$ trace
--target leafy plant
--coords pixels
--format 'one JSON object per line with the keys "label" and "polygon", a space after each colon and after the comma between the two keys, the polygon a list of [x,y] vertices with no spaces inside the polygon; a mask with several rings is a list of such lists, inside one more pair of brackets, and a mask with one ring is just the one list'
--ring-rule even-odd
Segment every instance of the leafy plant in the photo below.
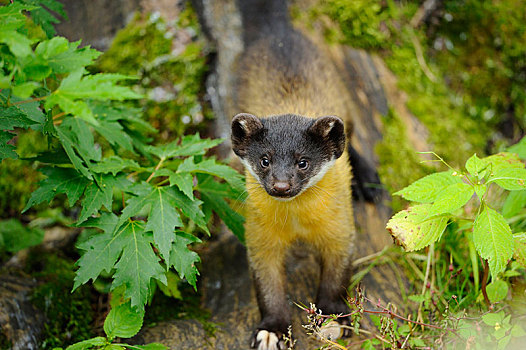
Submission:
{"label": "leafy plant", "polygon": [[[516,154],[508,153],[501,153],[480,159],[474,154],[465,164],[466,171],[451,169],[447,171],[435,173],[422,178],[409,186],[395,193],[414,203],[409,208],[394,215],[387,224],[387,229],[400,244],[408,251],[419,250],[439,240],[450,220],[461,221],[472,229],[471,241],[480,257],[485,260],[482,286],[482,292],[486,301],[490,302],[486,289],[488,268],[495,284],[515,253],[517,257],[524,253],[524,247],[521,243],[522,233],[513,234],[504,216],[494,208],[495,202],[489,194],[491,188],[497,186],[512,193],[526,190],[526,169]],[[478,205],[472,206],[467,205],[476,194]],[[468,216],[467,218],[456,215],[462,207]]]}
{"label": "leafy plant", "polygon": [[[90,74],[86,69],[101,53],[89,47],[79,48],[80,41],[72,43],[61,37],[43,38],[28,31],[25,11],[44,11],[36,1],[14,2],[0,8],[0,159],[17,158],[16,135],[23,129],[33,129],[47,138],[49,146],[37,156],[26,160],[37,162],[44,177],[24,208],[24,212],[43,202],[50,203],[57,195],[65,194],[70,208],[80,203],[81,210],[75,224],[79,227],[93,227],[99,231],[77,245],[83,253],[77,264],[78,268],[73,290],[90,280],[96,280],[102,272],[112,275],[111,291],[123,289],[123,300],[143,322],[144,306],[151,295],[153,280],[167,285],[167,275],[172,267],[196,289],[198,255],[187,246],[201,241],[193,232],[209,233],[208,224],[214,211],[238,237],[243,241],[243,217],[229,207],[227,201],[243,198],[243,178],[233,169],[205,155],[207,150],[219,144],[221,140],[201,139],[198,134],[183,137],[165,144],[150,144],[150,136],[157,131],[140,118],[140,111],[119,101],[139,99],[143,96],[122,83],[135,79],[125,75],[104,73]],[[117,348],[107,342],[118,336],[124,337],[119,330],[131,322],[127,316],[113,326],[104,327],[108,338],[88,341],[87,345]]]}

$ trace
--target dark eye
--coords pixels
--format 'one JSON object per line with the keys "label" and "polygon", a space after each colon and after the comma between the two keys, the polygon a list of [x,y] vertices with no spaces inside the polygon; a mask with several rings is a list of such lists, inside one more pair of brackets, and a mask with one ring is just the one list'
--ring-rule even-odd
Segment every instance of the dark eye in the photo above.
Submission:
{"label": "dark eye", "polygon": [[302,170],[304,170],[308,168],[309,164],[309,162],[307,160],[303,159],[298,162],[298,168]]}
{"label": "dark eye", "polygon": [[267,157],[263,157],[260,161],[260,164],[262,168],[266,168],[270,165],[270,161]]}

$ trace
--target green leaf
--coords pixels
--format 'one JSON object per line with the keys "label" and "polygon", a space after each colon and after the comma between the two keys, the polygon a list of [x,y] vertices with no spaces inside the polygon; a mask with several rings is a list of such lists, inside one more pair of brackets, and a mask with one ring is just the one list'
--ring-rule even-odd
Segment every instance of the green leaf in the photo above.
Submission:
{"label": "green leaf", "polygon": [[502,213],[505,218],[510,218],[519,213],[520,210],[526,206],[526,189],[521,191],[511,191],[506,198],[502,209]]}
{"label": "green leaf", "polygon": [[47,9],[51,10],[55,14],[67,20],[67,16],[63,8],[64,5],[57,1],[53,0],[33,0],[32,2],[40,5],[44,5],[37,8],[31,11],[31,17],[35,23],[41,26],[46,33],[47,37],[51,37],[57,34],[52,24],[56,24],[60,22],[60,20],[50,13]]}
{"label": "green leaf", "polygon": [[231,209],[229,205],[222,197],[218,195],[213,193],[209,193],[205,191],[201,191],[201,198],[205,204],[210,206],[238,239],[243,243],[245,242],[244,217],[240,214]]}
{"label": "green leaf", "polygon": [[473,241],[478,252],[482,258],[488,260],[489,265],[492,276],[496,278],[498,274],[504,270],[509,259],[511,259],[513,252],[513,238],[511,230],[509,226],[502,215],[489,207],[485,206],[483,210],[476,219],[473,228]]}
{"label": "green leaf", "polygon": [[163,293],[164,295],[177,299],[182,300],[182,296],[180,291],[178,287],[178,285],[181,281],[181,279],[175,273],[171,271],[167,271],[166,273],[167,281],[167,285],[158,282],[157,284],[160,289]]}
{"label": "green leaf", "polygon": [[165,261],[169,261],[170,257],[171,245],[175,238],[174,227],[181,227],[183,224],[179,215],[172,204],[167,193],[167,188],[164,187],[160,188],[156,188],[152,194],[150,199],[151,207],[145,231],[149,230],[153,232],[153,237],[161,255]]}
{"label": "green leaf", "polygon": [[492,283],[488,284],[486,288],[488,297],[491,302],[493,303],[503,301],[506,297],[508,293],[508,285],[505,281],[499,280],[494,280]]}
{"label": "green leaf", "polygon": [[204,155],[207,149],[215,146],[219,144],[224,140],[220,139],[201,139],[199,134],[185,136],[179,141],[177,140],[161,146],[148,146],[147,149],[150,153],[156,155],[157,157],[165,159],[180,156],[189,156]]}
{"label": "green leaf", "polygon": [[13,106],[9,107],[0,109],[0,130],[12,130],[16,127],[28,129],[27,128],[35,124],[35,121],[27,117],[26,113],[25,113],[18,108]]}
{"label": "green leaf", "polygon": [[513,191],[514,190],[522,190],[526,189],[526,168],[502,168],[495,171],[492,177],[488,181],[488,183],[494,182],[501,187],[507,190]]}
{"label": "green leaf", "polygon": [[7,158],[17,159],[19,157],[18,156],[16,152],[14,152],[15,146],[7,144],[7,142],[11,140],[15,135],[11,133],[4,131],[0,131],[0,161]]}
{"label": "green leaf", "polygon": [[18,103],[15,105],[13,105],[8,108],[10,111],[4,116],[8,116],[10,114],[16,114],[11,110],[15,109],[19,112],[15,115],[23,115],[34,122],[30,127],[35,130],[40,131],[46,120],[46,119],[40,107],[39,101],[35,101],[27,100],[14,96],[9,96],[8,90],[2,90],[0,93],[0,99],[5,105],[9,97],[11,103]]}
{"label": "green leaf", "polygon": [[163,267],[159,264],[159,259],[154,252],[151,245],[151,240],[144,235],[144,230],[141,224],[134,222],[130,223],[128,232],[129,236],[125,245],[124,245],[121,257],[115,266],[116,271],[113,277],[112,289],[122,285],[126,285],[125,297],[131,299],[131,306],[142,308],[148,299],[150,282],[152,278],[159,280],[166,285],[167,282]]}
{"label": "green leaf", "polygon": [[242,176],[237,171],[230,167],[226,165],[218,163],[213,159],[208,159],[198,163],[194,163],[193,157],[189,157],[183,161],[177,169],[177,173],[191,172],[196,173],[202,173],[211,175],[219,177],[224,179],[235,189],[239,191],[243,191],[245,187],[242,180]]}
{"label": "green leaf", "polygon": [[[46,58],[49,65],[52,69],[54,73],[62,74],[76,71],[94,63],[94,62],[102,53],[89,47],[89,46],[78,49],[80,41],[69,43],[65,38],[55,37],[50,40],[58,40],[62,39],[66,42],[65,50],[56,51],[51,54],[49,52]],[[64,46],[61,47],[63,50]]]}
{"label": "green leaf", "polygon": [[194,200],[193,189],[193,178],[192,174],[188,173],[174,173],[172,172],[169,176],[170,185],[172,186],[176,185],[190,200]]}
{"label": "green leaf", "polygon": [[431,213],[431,204],[420,204],[401,211],[394,215],[388,222],[386,227],[394,239],[396,243],[403,246],[406,251],[412,251],[421,249],[434,242],[439,239],[446,228],[449,216],[435,216],[428,218]]}
{"label": "green leaf", "polygon": [[507,152],[516,153],[520,159],[526,159],[526,137],[523,137],[519,142],[514,145],[510,146],[507,150]]}
{"label": "green leaf", "polygon": [[485,162],[490,163],[490,167],[493,174],[500,169],[511,168],[524,168],[524,165],[516,154],[506,152],[502,152],[497,154],[489,156],[483,159]]}
{"label": "green leaf", "polygon": [[94,125],[94,129],[106,139],[113,146],[117,145],[129,151],[133,151],[133,146],[131,137],[124,131],[122,126],[119,122],[115,122],[99,121],[98,125]]}
{"label": "green leaf", "polygon": [[207,225],[204,214],[200,207],[202,201],[195,199],[191,201],[180,191],[174,187],[169,187],[166,192],[168,196],[170,203],[171,203],[181,210],[183,214],[189,218],[202,229],[207,233],[210,234]]}
{"label": "green leaf", "polygon": [[78,221],[79,223],[84,221],[89,217],[97,212],[104,205],[107,210],[111,211],[112,207],[111,208],[113,193],[113,188],[117,180],[113,176],[97,174],[95,176],[96,182],[93,182],[87,186],[84,195],[82,202],[82,209]]}
{"label": "green leaf", "polygon": [[87,180],[77,172],[74,170],[69,168],[47,167],[40,171],[48,177],[40,182],[39,183],[40,187],[32,193],[30,198],[26,206],[22,212],[24,212],[35,205],[45,201],[50,202],[58,193],[66,193],[70,207],[74,205],[83,193],[89,181]]}
{"label": "green leaf", "polygon": [[127,223],[115,231],[114,226],[108,225],[109,227],[103,233],[92,236],[88,240],[77,245],[79,249],[85,251],[75,265],[79,267],[75,276],[73,290],[74,290],[91,279],[95,281],[102,271],[110,272],[113,268],[122,251],[125,244],[130,240],[132,227],[131,221]]}
{"label": "green leaf", "polygon": [[513,235],[514,245],[514,257],[517,262],[523,267],[526,268],[526,233],[522,232]]}
{"label": "green leaf", "polygon": [[0,31],[0,43],[3,43],[7,45],[12,53],[19,58],[23,58],[32,54],[31,45],[34,42],[26,36],[20,33],[15,30],[7,30],[3,31]]}
{"label": "green leaf", "polygon": [[33,93],[35,89],[37,89],[40,85],[39,83],[33,82],[25,82],[11,87],[13,94],[13,95],[17,96],[21,98],[26,98],[30,97]]}
{"label": "green leaf", "polygon": [[480,180],[483,178],[486,173],[485,170],[488,168],[489,164],[481,159],[476,156],[478,155],[474,154],[473,156],[468,159],[465,166],[466,166],[466,170],[472,175],[476,177]]}
{"label": "green leaf", "polygon": [[472,197],[474,193],[473,187],[465,183],[456,183],[449,186],[442,190],[437,199],[433,204],[430,210],[430,216],[439,215],[447,213],[452,213],[466,204]]}
{"label": "green leaf", "polygon": [[6,6],[0,6],[0,30],[17,29],[21,27],[26,23],[26,19],[25,15],[20,12],[24,11],[33,10],[37,8],[36,6],[32,6],[27,4],[23,4],[18,2],[14,2]]}
{"label": "green leaf", "polygon": [[89,98],[93,99],[112,100],[139,99],[142,95],[135,93],[128,87],[122,86],[118,86],[117,83],[132,78],[127,76],[116,74],[108,74],[102,73],[84,76],[85,70],[82,68],[70,73],[67,77],[63,79],[60,85],[46,100],[45,107],[51,108],[57,105],[66,113],[74,115],[81,118],[94,125],[98,125],[98,121],[94,117],[92,111],[84,101],[78,99],[85,99]]}
{"label": "green leaf", "polygon": [[111,173],[115,176],[119,172],[125,169],[129,169],[136,170],[140,169],[140,165],[133,160],[129,159],[123,159],[117,156],[112,156],[103,159],[91,167],[94,172],[101,173]]}
{"label": "green leaf", "polygon": [[186,278],[187,282],[196,289],[196,280],[199,273],[195,265],[196,263],[201,261],[198,254],[188,249],[187,245],[199,241],[196,237],[182,232],[177,232],[177,238],[172,245],[172,251],[170,255],[170,266],[173,266],[179,274],[180,278]]}
{"label": "green leaf", "polygon": [[486,314],[481,317],[483,322],[487,325],[493,327],[497,324],[503,323],[502,322],[504,318],[504,312],[500,311],[499,313],[490,313]]}
{"label": "green leaf", "polygon": [[479,184],[477,183],[473,185],[475,192],[480,201],[483,199],[488,187],[486,184]]}
{"label": "green leaf", "polygon": [[66,350],[87,350],[92,348],[93,347],[98,346],[98,347],[106,345],[107,342],[105,337],[96,337],[94,338],[88,339],[74,344],[67,347]]}
{"label": "green leaf", "polygon": [[0,244],[0,251],[3,250],[10,252],[16,252],[26,248],[40,244],[44,237],[44,231],[38,228],[32,228],[24,226],[17,219],[10,219],[8,220],[0,221],[0,236],[4,244]]}
{"label": "green leaf", "polygon": [[450,185],[462,182],[461,176],[455,176],[452,171],[441,172],[428,175],[416,181],[407,187],[393,194],[402,196],[406,200],[424,203],[431,203],[435,201],[446,187]]}
{"label": "green leaf", "polygon": [[112,308],[105,320],[104,325],[104,331],[109,339],[114,339],[115,337],[130,338],[138,333],[142,326],[144,313],[142,312],[138,312],[131,307],[130,302],[127,302]]}

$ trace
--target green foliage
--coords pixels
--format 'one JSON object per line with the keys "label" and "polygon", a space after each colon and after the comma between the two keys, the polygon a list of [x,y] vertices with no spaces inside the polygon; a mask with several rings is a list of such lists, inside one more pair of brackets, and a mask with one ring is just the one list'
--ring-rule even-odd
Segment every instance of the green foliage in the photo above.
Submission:
{"label": "green foliage", "polygon": [[143,92],[147,97],[144,105],[146,118],[157,129],[161,131],[156,137],[163,140],[170,140],[181,135],[186,129],[204,131],[203,121],[211,116],[210,108],[202,100],[203,82],[208,68],[203,43],[199,38],[200,30],[196,15],[187,2],[185,9],[179,14],[177,23],[167,23],[158,16],[137,15],[125,28],[118,32],[111,46],[98,61],[97,68],[103,71],[131,74],[138,77],[136,88]]}
{"label": "green foliage", "polygon": [[446,222],[476,194],[480,203],[479,208],[474,216],[472,240],[479,255],[488,262],[492,276],[496,278],[505,268],[514,251],[513,235],[509,226],[502,214],[491,208],[486,196],[489,186],[493,183],[506,190],[522,190],[526,188],[526,173],[523,163],[514,155],[510,153],[500,153],[480,160],[475,154],[466,163],[466,172],[459,171],[436,173],[425,177],[396,193],[408,200],[420,202],[434,202],[431,206],[422,204],[414,206],[395,215],[387,224],[387,228],[393,236],[407,251],[420,249],[438,240],[445,229],[445,225],[437,226],[436,221],[443,218]]}
{"label": "green foliage", "polygon": [[524,73],[526,66],[526,51],[524,23],[526,19],[522,4],[512,0],[490,1],[466,0],[468,1],[449,1],[445,3],[444,16],[431,26],[433,35],[431,39],[440,44],[434,52],[437,62],[443,67],[452,88],[465,94],[484,113],[484,119],[493,124],[513,118],[523,130],[526,125],[526,77]]}
{"label": "green foliage", "polygon": [[[167,276],[173,276],[172,268],[195,289],[199,256],[188,247],[201,241],[194,235],[200,233],[209,234],[208,224],[213,210],[243,240],[243,218],[229,207],[226,199],[241,199],[245,189],[242,176],[227,166],[206,155],[206,151],[222,141],[203,139],[197,134],[178,138],[165,144],[151,144],[151,135],[157,131],[140,119],[140,111],[119,101],[140,99],[142,94],[125,85],[131,78],[125,75],[109,73],[88,73],[87,67],[101,54],[89,47],[79,48],[80,42],[72,43],[61,37],[43,38],[25,30],[26,17],[24,11],[33,11],[39,8],[17,2],[0,8],[0,72],[4,78],[0,98],[2,118],[0,124],[0,158],[17,158],[18,148],[15,136],[23,129],[34,129],[49,140],[30,160],[38,161],[43,178],[29,199],[24,211],[29,212],[36,205],[66,196],[70,207],[80,205],[81,209],[75,226],[95,228],[97,232],[77,243],[82,255],[76,264],[78,268],[74,281],[74,291],[91,279],[95,281],[101,276],[112,277],[110,290],[121,295],[122,306],[114,305],[105,325],[107,338],[93,338],[72,347],[80,349],[95,347],[118,349],[126,345],[110,343],[116,337],[130,337],[141,328],[146,301],[151,300],[155,281],[177,293],[169,284]],[[144,348],[159,348],[156,344]]]}
{"label": "green foliage", "polygon": [[23,226],[17,219],[8,219],[10,220],[0,221],[0,251],[15,252],[41,243],[44,237],[44,231],[38,228],[31,228]]}

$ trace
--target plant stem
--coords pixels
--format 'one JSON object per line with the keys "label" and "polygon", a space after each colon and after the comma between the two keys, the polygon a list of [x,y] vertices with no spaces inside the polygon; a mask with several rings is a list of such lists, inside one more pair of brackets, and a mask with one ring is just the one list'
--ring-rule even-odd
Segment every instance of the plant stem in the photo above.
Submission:
{"label": "plant stem", "polygon": [[18,105],[33,102],[40,101],[48,97],[49,96],[42,96],[42,97],[20,101],[12,103],[12,105]]}
{"label": "plant stem", "polygon": [[486,289],[489,272],[489,265],[487,261],[483,260],[483,266],[484,268],[483,273],[483,277],[481,283],[481,288],[484,299],[488,307],[489,307],[491,303],[487,294],[487,290]]}
{"label": "plant stem", "polygon": [[159,162],[152,173],[145,182],[149,183],[151,179],[152,179],[156,172],[162,165],[165,159],[166,158],[161,158]]}

